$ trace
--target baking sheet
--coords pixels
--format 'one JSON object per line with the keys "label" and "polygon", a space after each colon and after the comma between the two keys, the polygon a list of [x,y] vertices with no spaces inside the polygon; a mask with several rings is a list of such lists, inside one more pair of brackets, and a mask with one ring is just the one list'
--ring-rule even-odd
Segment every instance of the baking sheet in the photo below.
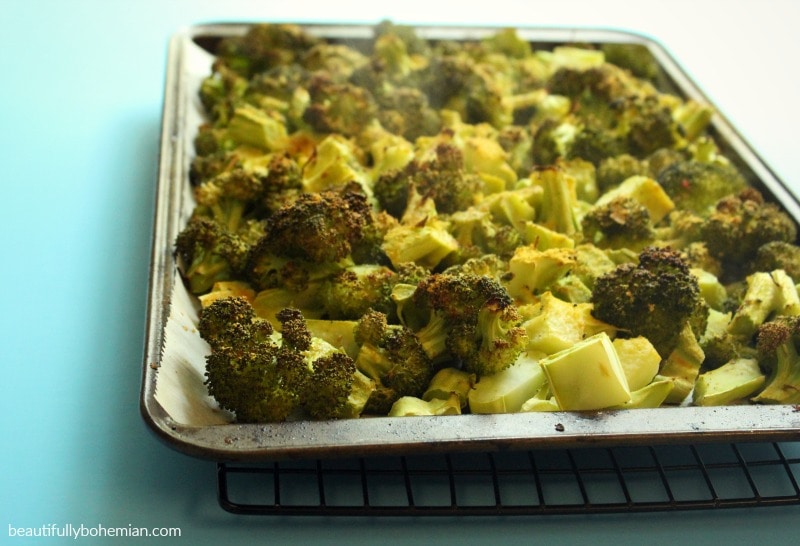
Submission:
{"label": "baking sheet", "polygon": [[[197,94],[200,82],[210,73],[213,46],[222,37],[245,32],[247,25],[195,25],[175,34],[169,44],[147,316],[147,330],[140,405],[142,416],[156,435],[178,450],[193,456],[223,461],[261,461],[293,458],[412,453],[439,451],[485,451],[569,446],[653,444],[716,441],[771,441],[800,439],[800,406],[764,406],[688,407],[589,412],[567,412],[398,418],[376,417],[326,422],[305,421],[270,424],[235,424],[230,414],[218,408],[203,384],[207,346],[196,331],[198,305],[180,280],[173,251],[175,239],[194,207],[188,176],[195,132],[204,118]],[[637,34],[599,29],[516,29],[538,48],[570,42],[594,43],[617,42],[646,44],[664,69],[663,86],[688,98],[709,102],[660,44]],[[800,207],[794,197],[720,114],[715,115],[711,132],[724,152],[767,195],[780,202],[795,219],[800,218]],[[306,25],[308,32],[345,41],[370,39],[371,26]],[[487,28],[419,27],[420,36],[436,39],[476,39],[498,30]]]}

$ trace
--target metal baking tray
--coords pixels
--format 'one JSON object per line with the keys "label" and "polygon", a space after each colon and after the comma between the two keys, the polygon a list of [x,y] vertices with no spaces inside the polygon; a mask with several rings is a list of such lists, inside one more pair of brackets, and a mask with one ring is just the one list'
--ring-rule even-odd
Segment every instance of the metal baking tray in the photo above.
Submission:
{"label": "metal baking tray", "polygon": [[[174,241],[194,207],[188,177],[194,134],[203,117],[197,94],[199,83],[210,71],[213,47],[222,37],[245,33],[246,24],[213,24],[193,26],[176,33],[169,42],[148,298],[146,338],[140,404],[142,416],[153,432],[170,446],[188,455],[218,461],[262,462],[283,459],[502,450],[680,443],[800,440],[800,407],[785,405],[769,406],[679,407],[614,411],[541,413],[390,418],[374,417],[328,422],[299,421],[274,424],[231,424],[208,395],[203,382],[205,345],[196,331],[197,304],[183,286],[174,254]],[[661,64],[660,88],[710,104],[709,100],[659,43],[637,33],[600,29],[552,28],[517,28],[518,33],[539,49],[567,43],[633,43],[645,45]],[[711,132],[722,149],[766,196],[780,203],[796,219],[800,219],[800,206],[794,196],[720,113],[715,114]],[[373,35],[371,25],[304,25],[310,33],[349,44],[363,43]],[[498,29],[428,26],[418,28],[419,35],[432,39],[465,40],[479,38]]]}

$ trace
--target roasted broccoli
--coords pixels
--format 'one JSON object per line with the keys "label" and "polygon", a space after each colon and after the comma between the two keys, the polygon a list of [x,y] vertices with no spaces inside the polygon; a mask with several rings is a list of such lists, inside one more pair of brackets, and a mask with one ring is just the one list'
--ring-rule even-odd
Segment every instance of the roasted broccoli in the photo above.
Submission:
{"label": "roasted broccoli", "polygon": [[314,419],[329,419],[359,416],[366,398],[364,390],[370,391],[374,386],[358,377],[354,360],[331,345],[311,335],[302,316],[297,310],[285,309],[278,315],[283,331],[276,332],[269,321],[257,318],[251,305],[241,297],[215,300],[201,311],[198,330],[210,347],[206,365],[206,384],[210,393],[223,408],[234,413],[238,422],[268,422],[283,421],[299,413]]}
{"label": "roasted broccoli", "polygon": [[[625,409],[687,403],[710,405],[747,399],[757,403],[796,403],[800,262],[796,221],[757,189],[750,173],[707,129],[714,113],[710,106],[667,92],[659,66],[645,46],[621,44],[563,44],[539,50],[511,28],[470,40],[429,40],[411,28],[386,21],[358,43],[326,39],[293,25],[254,25],[242,35],[222,39],[208,75],[200,80],[197,105],[207,114],[193,138],[194,154],[188,165],[189,196],[195,205],[174,242],[184,286],[200,301],[200,336],[208,342],[207,381],[209,393],[240,422],[322,419],[371,415],[437,415],[473,412]],[[591,388],[570,388],[570,384],[596,382]]]}
{"label": "roasted broccoli", "polygon": [[386,414],[394,402],[403,396],[421,397],[434,373],[433,363],[412,331],[404,326],[388,323],[386,315],[378,311],[369,310],[360,317],[354,331],[355,341],[359,348],[356,365],[361,372],[376,382],[377,387],[367,403],[367,411],[379,414]]}
{"label": "roasted broccoli", "polygon": [[765,201],[761,193],[754,188],[747,188],[733,195],[724,197],[717,202],[713,210],[700,227],[699,237],[706,245],[710,253],[730,268],[746,269],[747,264],[754,259],[760,247],[768,243],[778,241],[791,243],[795,242],[797,235],[797,227],[793,219],[775,204]]}
{"label": "roasted broccoli", "polygon": [[417,286],[412,296],[413,304],[418,312],[427,313],[429,319],[423,326],[415,329],[415,333],[431,358],[455,360],[467,370],[478,375],[494,373],[512,364],[525,346],[527,335],[521,324],[521,317],[512,300],[503,286],[491,277],[471,275],[434,274],[421,281]]}
{"label": "roasted broccoli", "polygon": [[638,251],[654,242],[656,234],[651,221],[649,212],[645,206],[630,197],[619,197],[601,205],[594,207],[583,216],[581,221],[582,231],[585,240],[601,248],[626,248],[631,250]]}
{"label": "roasted broccoli", "polygon": [[613,325],[634,336],[640,335],[646,337],[663,357],[667,357],[675,347],[683,327],[688,323],[695,331],[704,332],[707,318],[707,306],[700,296],[697,278],[692,274],[688,265],[680,253],[668,248],[647,247],[641,252],[637,264],[623,264],[597,279],[592,293],[593,315],[599,319]]}
{"label": "roasted broccoli", "polygon": [[721,198],[737,193],[747,186],[747,182],[740,172],[733,166],[729,164],[704,162],[688,159],[675,162],[660,171],[657,176],[657,180],[675,203],[678,208],[706,216]]}
{"label": "roasted broccoli", "polygon": [[769,372],[764,388],[751,399],[756,403],[777,404],[795,404],[800,402],[800,355],[798,355],[798,340],[800,340],[800,316],[782,316],[761,325],[758,330],[756,343],[759,361]]}
{"label": "roasted broccoli", "polygon": [[263,225],[257,222],[253,223],[250,230],[233,233],[226,230],[213,220],[202,217],[198,217],[189,221],[177,236],[175,245],[176,253],[183,262],[182,275],[187,281],[192,293],[202,294],[210,290],[214,283],[241,277],[246,269],[251,249],[263,231]]}

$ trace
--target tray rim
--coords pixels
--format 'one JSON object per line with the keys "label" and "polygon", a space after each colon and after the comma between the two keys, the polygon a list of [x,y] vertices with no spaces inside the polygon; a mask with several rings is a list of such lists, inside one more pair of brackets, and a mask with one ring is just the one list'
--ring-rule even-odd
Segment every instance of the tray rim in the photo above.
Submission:
{"label": "tray rim", "polygon": [[[417,453],[598,446],[674,444],[726,441],[800,441],[800,405],[688,407],[586,412],[565,412],[427,417],[372,417],[340,421],[190,426],[175,422],[155,398],[159,364],[165,341],[166,323],[170,313],[172,286],[179,281],[171,248],[180,227],[180,219],[169,206],[177,202],[184,181],[176,180],[182,172],[181,162],[186,152],[180,133],[185,126],[188,90],[180,71],[187,47],[197,47],[192,41],[201,36],[226,36],[242,32],[254,22],[217,22],[192,25],[176,32],[169,40],[164,95],[146,313],[145,346],[139,405],[140,413],[150,431],[171,448],[194,457],[216,461],[263,462],[268,460],[376,455],[403,455]],[[713,104],[658,40],[631,30],[589,27],[516,26],[517,31],[534,42],[619,42],[644,44],[657,57],[663,68],[687,97]],[[712,124],[769,192],[796,220],[800,218],[800,205],[794,195],[718,110]],[[498,27],[436,25],[412,25],[426,36],[470,37],[497,31]],[[368,36],[373,24],[291,23],[327,36]]]}

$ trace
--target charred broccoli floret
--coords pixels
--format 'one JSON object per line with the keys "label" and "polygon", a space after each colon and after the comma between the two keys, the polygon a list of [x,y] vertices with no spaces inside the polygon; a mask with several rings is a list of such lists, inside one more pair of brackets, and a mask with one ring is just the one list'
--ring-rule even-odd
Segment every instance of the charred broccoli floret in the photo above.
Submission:
{"label": "charred broccoli floret", "polygon": [[792,242],[782,241],[771,241],[759,247],[751,267],[753,271],[772,271],[778,269],[784,270],[796,283],[800,283],[800,247]]}
{"label": "charred broccoli floret", "polygon": [[397,399],[404,396],[421,397],[434,373],[433,363],[412,331],[404,326],[388,323],[386,314],[378,311],[369,310],[360,317],[354,331],[355,340],[359,347],[356,365],[361,372],[375,381],[378,386],[367,403],[367,411],[379,414],[386,414]]}
{"label": "charred broccoli floret", "polygon": [[700,228],[700,239],[705,242],[711,254],[731,266],[746,264],[753,259],[761,246],[774,241],[795,242],[797,235],[797,227],[793,219],[775,204],[765,201],[761,193],[754,188],[746,188],[738,193],[720,199],[711,213]]}
{"label": "charred broccoli floret", "polygon": [[660,171],[657,178],[659,182],[678,207],[705,216],[716,204],[719,200],[728,195],[737,193],[746,187],[747,182],[738,170],[733,166],[729,164],[702,162],[690,159],[674,163]]}
{"label": "charred broccoli floret", "polygon": [[319,264],[336,262],[349,256],[354,245],[362,239],[366,227],[372,220],[371,209],[363,193],[346,188],[342,191],[330,190],[315,194],[306,193],[279,209],[268,219],[263,244],[265,248],[278,256],[301,259]]}
{"label": "charred broccoli floret", "polygon": [[285,309],[278,314],[283,329],[280,333],[275,332],[270,322],[257,318],[251,304],[242,298],[218,299],[202,309],[198,329],[201,335],[210,345],[210,352],[206,360],[206,382],[209,392],[223,408],[233,412],[238,422],[269,422],[284,421],[299,412],[313,419],[330,419],[358,416],[363,409],[364,393],[355,390],[370,389],[369,382],[357,380],[357,369],[352,359],[331,345],[311,335],[301,314],[295,309]]}
{"label": "charred broccoli floret", "polygon": [[704,332],[707,309],[700,295],[697,279],[680,253],[671,249],[648,247],[639,254],[638,264],[621,264],[610,272],[596,279],[591,301],[594,307],[592,312],[595,317],[619,328],[633,336],[641,335],[647,338],[665,359],[675,346],[684,326],[689,323],[698,332]]}
{"label": "charred broccoli floret", "polygon": [[765,387],[752,399],[756,403],[779,404],[790,404],[800,402],[800,354],[798,354],[798,342],[800,342],[800,316],[780,316],[760,326],[758,330],[756,346],[760,364],[770,371]]}
{"label": "charred broccoli floret", "polygon": [[480,178],[473,173],[467,172],[464,165],[464,156],[460,149],[453,144],[442,143],[436,146],[432,158],[412,161],[402,169],[386,173],[377,179],[374,186],[374,194],[380,205],[391,214],[398,218],[402,216],[408,206],[411,191],[415,191],[424,197],[432,199],[436,206],[437,211],[446,214],[465,209],[475,204],[476,196],[481,186]]}
{"label": "charred broccoli floret", "polygon": [[620,197],[593,208],[582,217],[582,230],[585,240],[602,248],[626,248],[637,251],[650,244],[655,240],[655,234],[648,209],[632,198]]}
{"label": "charred broccoli floret", "polygon": [[393,314],[394,306],[391,297],[392,289],[399,279],[398,274],[388,267],[375,264],[364,264],[347,267],[326,280],[321,288],[320,295],[323,307],[328,317],[335,320],[349,319],[357,320],[369,310],[373,310],[388,314]]}
{"label": "charred broccoli floret", "polygon": [[322,73],[318,73],[310,80],[308,89],[310,100],[303,114],[303,120],[319,133],[337,133],[349,136],[354,136],[361,132],[375,117],[377,109],[374,98],[370,92],[364,88],[348,83],[338,83]]}
{"label": "charred broccoli floret", "polygon": [[286,65],[298,62],[305,54],[307,50],[321,41],[302,30],[299,26],[287,24],[259,24],[253,26],[242,36],[225,38],[220,44],[217,51],[217,57],[219,61],[242,75],[247,77],[280,65]]}
{"label": "charred broccoli floret", "polygon": [[261,200],[264,194],[264,181],[257,173],[238,168],[220,174],[202,183],[194,188],[196,206],[192,216],[209,218],[231,233],[237,232],[244,221],[248,218],[258,217]]}
{"label": "charred broccoli floret", "polygon": [[177,236],[175,245],[176,253],[183,262],[182,276],[187,280],[191,293],[200,294],[209,291],[215,282],[229,280],[242,275],[246,268],[252,246],[263,231],[263,225],[257,222],[253,223],[250,230],[242,230],[238,234],[227,231],[214,221],[206,218],[199,217],[189,221]]}
{"label": "charred broccoli floret", "polygon": [[512,364],[525,347],[527,335],[521,325],[521,316],[504,287],[497,281],[489,277],[466,274],[462,275],[434,274],[419,283],[412,297],[415,307],[427,313],[429,317],[427,324],[414,331],[431,358],[452,359],[462,364],[465,370],[478,375],[494,373]]}

